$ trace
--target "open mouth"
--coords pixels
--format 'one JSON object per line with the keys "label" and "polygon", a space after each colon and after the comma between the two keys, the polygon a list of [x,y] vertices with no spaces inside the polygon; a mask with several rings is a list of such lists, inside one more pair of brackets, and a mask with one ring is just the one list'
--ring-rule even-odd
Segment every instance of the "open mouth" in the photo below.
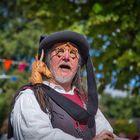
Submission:
{"label": "open mouth", "polygon": [[61,64],[59,67],[62,69],[66,69],[70,70],[72,68],[70,66],[65,64]]}

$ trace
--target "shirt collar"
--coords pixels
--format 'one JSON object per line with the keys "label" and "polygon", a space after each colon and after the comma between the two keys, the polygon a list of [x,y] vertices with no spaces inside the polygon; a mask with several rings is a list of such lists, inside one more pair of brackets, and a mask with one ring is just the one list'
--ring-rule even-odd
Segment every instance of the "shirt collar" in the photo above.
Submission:
{"label": "shirt collar", "polygon": [[43,85],[44,84],[52,88],[56,91],[63,94],[67,94],[74,95],[74,91],[76,87],[74,85],[70,91],[65,91],[65,90],[62,86],[54,84],[55,83],[51,83],[47,81],[43,81]]}

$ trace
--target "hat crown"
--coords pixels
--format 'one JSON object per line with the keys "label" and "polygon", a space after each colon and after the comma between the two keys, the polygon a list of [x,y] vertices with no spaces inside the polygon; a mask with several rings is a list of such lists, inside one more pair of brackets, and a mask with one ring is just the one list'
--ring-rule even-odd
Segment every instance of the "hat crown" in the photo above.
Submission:
{"label": "hat crown", "polygon": [[39,49],[39,55],[41,54],[41,50],[44,49],[46,51],[51,48],[54,44],[59,43],[66,42],[70,42],[76,45],[77,48],[81,56],[81,57],[84,61],[85,64],[87,60],[89,55],[89,45],[85,37],[85,36],[82,35],[76,32],[68,31],[58,31],[60,32],[56,32],[51,34],[47,36],[41,36],[40,40]]}

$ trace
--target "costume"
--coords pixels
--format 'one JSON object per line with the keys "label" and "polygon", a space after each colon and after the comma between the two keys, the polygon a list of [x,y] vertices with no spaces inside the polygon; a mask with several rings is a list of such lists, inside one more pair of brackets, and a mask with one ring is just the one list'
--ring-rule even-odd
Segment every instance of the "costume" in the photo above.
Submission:
{"label": "costume", "polygon": [[[21,94],[17,99],[14,110],[13,111],[11,121],[14,126],[14,132],[17,139],[25,139],[36,140],[40,139],[45,140],[70,140],[82,140],[80,138],[76,138],[70,135],[59,129],[55,128],[55,130],[52,126],[51,121],[51,114],[46,114],[41,110],[39,105],[36,99],[32,90],[28,89],[26,89],[19,94]],[[98,109],[97,113],[95,117],[96,127],[96,134],[98,134],[104,129],[106,129],[110,131],[113,131],[112,127],[110,125],[103,115],[99,109]],[[66,95],[71,95],[73,94],[73,90],[72,90],[69,92],[65,92],[63,88],[59,86],[55,85],[49,85],[54,89]],[[62,124],[66,127],[67,127],[66,122],[65,122]],[[58,117],[59,117],[63,119],[60,113]],[[46,81],[45,84],[48,84]]]}
{"label": "costume", "polygon": [[[88,99],[87,102],[83,102],[83,101],[80,97],[77,89],[73,87],[74,89],[72,93],[72,96],[68,94],[63,90],[65,92],[60,92],[62,88],[63,87],[55,88],[59,85],[52,86],[52,83],[33,84],[26,86],[20,90],[14,100],[13,109],[10,117],[10,121],[12,125],[14,131],[13,132],[15,139],[26,139],[35,140],[42,139],[53,140],[51,139],[61,140],[65,139],[70,140],[75,140],[79,139],[88,140],[92,139],[95,135],[101,132],[101,130],[105,129],[113,131],[110,125],[104,117],[98,108],[98,98],[97,94],[95,78],[92,64],[90,59],[89,50],[89,45],[86,40],[84,36],[74,32],[68,31],[63,31],[61,32],[57,32],[50,35],[41,37],[40,41],[39,50],[39,57],[41,57],[41,51],[44,50],[46,56],[48,51],[54,44],[64,42],[69,42],[75,44],[78,50],[82,60],[81,63],[81,67],[85,65],[86,66],[87,76]],[[41,91],[43,92],[42,96],[47,104],[45,109],[41,106],[41,102],[38,99],[38,94],[40,97]],[[46,69],[44,69],[45,74],[46,76]]]}

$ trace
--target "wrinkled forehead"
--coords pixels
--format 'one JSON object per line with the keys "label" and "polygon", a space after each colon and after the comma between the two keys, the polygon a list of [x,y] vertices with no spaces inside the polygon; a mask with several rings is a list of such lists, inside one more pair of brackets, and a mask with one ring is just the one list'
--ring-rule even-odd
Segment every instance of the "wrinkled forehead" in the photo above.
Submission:
{"label": "wrinkled forehead", "polygon": [[52,50],[56,49],[57,48],[64,48],[62,49],[69,48],[70,50],[74,50],[78,53],[79,53],[76,45],[70,42],[60,42],[62,43],[57,43],[53,45]]}

